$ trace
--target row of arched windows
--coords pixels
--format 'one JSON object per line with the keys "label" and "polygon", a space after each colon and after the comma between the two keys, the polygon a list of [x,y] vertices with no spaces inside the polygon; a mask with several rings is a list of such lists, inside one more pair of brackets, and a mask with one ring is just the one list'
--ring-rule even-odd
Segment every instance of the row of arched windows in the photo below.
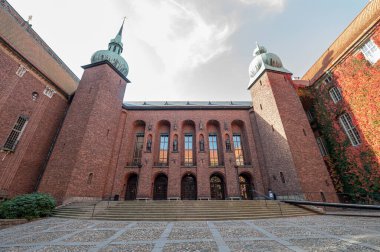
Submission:
{"label": "row of arched windows", "polygon": [[197,127],[194,121],[190,120],[183,121],[179,129],[176,123],[172,124],[166,120],[162,120],[157,123],[155,128],[149,124],[148,127],[144,121],[140,120],[134,122],[134,129],[133,134],[134,140],[134,147],[132,157],[132,165],[141,165],[142,152],[153,152],[154,166],[168,166],[170,153],[181,153],[181,166],[197,166],[197,152],[209,152],[209,166],[219,166],[224,165],[224,152],[234,152],[236,166],[250,165],[250,156],[245,125],[243,121],[239,120],[235,120],[229,125],[225,124],[222,132],[219,121],[211,120],[204,125],[201,121]]}

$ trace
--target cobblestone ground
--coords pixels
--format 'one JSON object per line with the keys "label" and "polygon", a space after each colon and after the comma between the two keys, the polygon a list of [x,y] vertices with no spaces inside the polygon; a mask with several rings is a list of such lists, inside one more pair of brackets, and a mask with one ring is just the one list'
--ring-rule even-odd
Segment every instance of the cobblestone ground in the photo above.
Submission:
{"label": "cobblestone ground", "polygon": [[310,216],[290,218],[237,221],[213,221],[175,222],[129,222],[80,220],[53,218],[44,219],[0,230],[0,251],[139,251],[274,251],[376,251],[380,251],[380,218],[321,216]]}

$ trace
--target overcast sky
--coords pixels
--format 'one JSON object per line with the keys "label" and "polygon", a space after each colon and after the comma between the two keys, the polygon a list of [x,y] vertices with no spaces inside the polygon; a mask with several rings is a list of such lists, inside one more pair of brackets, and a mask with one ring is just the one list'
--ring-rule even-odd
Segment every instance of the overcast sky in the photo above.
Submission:
{"label": "overcast sky", "polygon": [[361,10],[369,0],[191,0],[68,0],[62,1],[40,0],[8,0],[15,9],[26,19],[33,14],[32,25],[36,31],[80,79],[83,72],[81,66],[90,63],[91,56],[95,51],[107,48],[109,40],[115,36],[121,24],[123,16],[127,16],[123,37],[124,49],[122,56],[127,60],[130,69],[128,77],[132,83],[127,86],[125,100],[133,101],[174,100],[251,100],[247,89],[248,82],[248,68],[256,42],[280,56],[285,68],[293,72],[295,76],[302,76]]}

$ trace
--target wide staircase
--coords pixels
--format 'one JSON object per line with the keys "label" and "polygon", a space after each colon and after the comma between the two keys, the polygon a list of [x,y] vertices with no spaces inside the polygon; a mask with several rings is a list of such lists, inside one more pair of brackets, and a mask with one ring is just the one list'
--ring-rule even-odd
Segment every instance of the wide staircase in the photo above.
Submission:
{"label": "wide staircase", "polygon": [[54,217],[107,220],[144,221],[156,221],[217,220],[229,220],[250,219],[288,217],[320,214],[323,213],[316,208],[309,207],[303,208],[272,200],[235,201],[221,201],[216,200],[214,201],[109,201],[111,202],[103,201],[95,203],[73,203],[56,209],[54,212]]}

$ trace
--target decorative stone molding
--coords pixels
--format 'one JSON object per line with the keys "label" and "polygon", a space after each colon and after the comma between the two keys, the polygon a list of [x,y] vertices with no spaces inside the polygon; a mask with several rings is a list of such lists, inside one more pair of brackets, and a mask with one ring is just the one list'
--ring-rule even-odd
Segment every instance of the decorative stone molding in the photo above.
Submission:
{"label": "decorative stone molding", "polygon": [[20,64],[19,67],[16,72],[16,75],[20,77],[24,77],[23,76],[28,70],[25,66]]}
{"label": "decorative stone molding", "polygon": [[52,98],[55,93],[57,93],[55,89],[54,91],[54,89],[47,86],[46,85],[45,91],[44,89],[43,94],[50,98]]}

